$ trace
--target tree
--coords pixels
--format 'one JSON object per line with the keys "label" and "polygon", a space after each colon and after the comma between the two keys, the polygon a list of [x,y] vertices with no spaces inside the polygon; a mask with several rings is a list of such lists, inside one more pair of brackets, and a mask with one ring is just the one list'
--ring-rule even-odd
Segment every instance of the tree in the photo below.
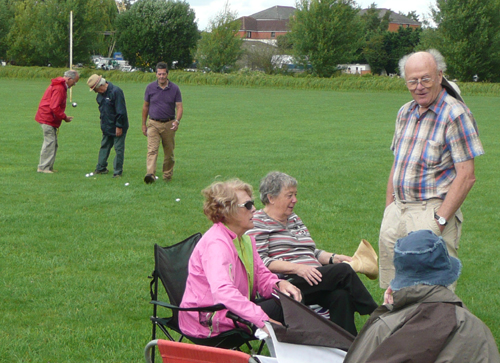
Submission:
{"label": "tree", "polygon": [[275,71],[276,65],[273,61],[278,54],[279,56],[279,48],[265,43],[256,42],[256,44],[252,44],[244,53],[246,57],[248,64],[249,68],[254,69],[262,70],[267,74],[273,74]]}
{"label": "tree", "polygon": [[88,62],[91,54],[95,50],[107,49],[107,40],[103,34],[105,30],[111,31],[114,20],[118,12],[114,0],[47,0],[42,2],[35,0],[20,0],[15,3],[15,17],[10,28],[7,38],[7,55],[21,65],[45,65],[49,64],[60,67],[69,65],[69,28],[70,10],[74,13],[73,28],[73,56],[74,62]]}
{"label": "tree", "polygon": [[435,33],[425,34],[426,46],[436,48],[441,51],[447,62],[449,76],[464,81],[471,81],[476,73],[481,80],[500,81],[500,2],[496,0],[437,0],[437,7],[432,10],[433,18],[438,27]]}
{"label": "tree", "polygon": [[9,32],[13,22],[15,13],[14,1],[10,0],[0,0],[0,59],[7,60],[7,52],[8,48],[7,41],[7,36]]}
{"label": "tree", "polygon": [[372,73],[381,74],[386,71],[389,55],[387,54],[385,38],[388,31],[389,21],[391,11],[386,11],[382,17],[380,17],[380,10],[378,10],[375,3],[373,3],[361,17],[361,21],[363,25],[365,37],[365,41],[362,49],[360,53],[362,57],[370,66]]}
{"label": "tree", "polygon": [[338,64],[351,62],[363,38],[363,31],[358,14],[358,10],[355,6],[355,2],[351,0],[298,0],[295,15],[290,20],[291,36],[295,55],[300,63],[305,64],[311,63],[313,73],[321,77],[331,77],[338,69]]}
{"label": "tree", "polygon": [[169,64],[177,60],[179,66],[186,66],[192,63],[192,52],[195,47],[199,36],[194,11],[186,1],[159,0],[137,0],[129,10],[120,14],[117,21],[117,28],[118,32],[117,43],[118,48],[131,65],[141,67],[154,67],[158,62],[163,61]]}
{"label": "tree", "polygon": [[415,51],[420,41],[420,37],[422,33],[422,28],[401,27],[400,25],[398,32],[387,32],[384,38],[384,44],[385,50],[388,56],[385,69],[387,73],[399,73],[398,65],[399,61],[403,56]]}
{"label": "tree", "polygon": [[243,40],[239,37],[238,33],[241,24],[237,20],[237,13],[230,10],[228,1],[222,11],[210,20],[207,31],[202,33],[202,36],[198,43],[196,58],[200,67],[209,69],[215,72],[223,72],[231,69],[243,53],[242,46]]}

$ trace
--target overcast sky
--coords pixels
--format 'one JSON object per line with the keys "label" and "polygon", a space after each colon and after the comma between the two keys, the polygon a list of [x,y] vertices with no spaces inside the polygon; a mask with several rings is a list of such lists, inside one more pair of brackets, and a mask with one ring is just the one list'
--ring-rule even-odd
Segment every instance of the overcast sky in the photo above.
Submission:
{"label": "overcast sky", "polygon": [[[400,11],[406,13],[415,10],[420,15],[420,20],[423,20],[423,15],[428,16],[430,4],[435,4],[435,0],[378,0],[357,0],[358,5],[362,8],[366,8],[375,2],[379,8],[387,8],[396,12]],[[231,11],[237,11],[238,17],[247,16],[277,5],[284,6],[295,6],[296,0],[230,0],[229,3]],[[205,30],[209,21],[223,9],[226,0],[186,0],[195,11],[199,30]]]}

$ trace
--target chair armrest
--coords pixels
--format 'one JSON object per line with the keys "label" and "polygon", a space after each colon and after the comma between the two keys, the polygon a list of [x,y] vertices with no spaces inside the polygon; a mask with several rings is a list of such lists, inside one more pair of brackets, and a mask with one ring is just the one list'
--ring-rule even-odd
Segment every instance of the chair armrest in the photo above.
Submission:
{"label": "chair armrest", "polygon": [[188,308],[182,308],[165,302],[152,300],[154,301],[150,301],[150,304],[152,304],[164,307],[172,310],[181,311],[207,311],[212,312],[219,311],[225,309],[225,307],[223,304],[219,304],[211,306],[198,307]]}
{"label": "chair armrest", "polygon": [[237,327],[236,321],[248,327],[253,331],[257,330],[256,329],[256,326],[252,323],[238,316],[230,311],[227,311],[226,316],[228,318],[234,321],[235,327]]}

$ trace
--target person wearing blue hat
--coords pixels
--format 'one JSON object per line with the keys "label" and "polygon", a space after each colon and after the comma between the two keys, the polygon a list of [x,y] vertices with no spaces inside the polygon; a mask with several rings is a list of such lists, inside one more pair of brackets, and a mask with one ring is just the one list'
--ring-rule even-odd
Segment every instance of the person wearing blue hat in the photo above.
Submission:
{"label": "person wearing blue hat", "polygon": [[438,236],[430,230],[418,230],[397,241],[394,250],[395,277],[391,281],[385,296],[385,304],[375,310],[348,351],[344,363],[373,363],[377,362],[392,363],[409,362],[416,363],[443,362],[464,363],[485,362],[496,363],[500,362],[500,356],[494,339],[488,327],[468,310],[455,293],[447,287],[457,281],[461,273],[462,265],[459,259],[450,256],[442,237]]}

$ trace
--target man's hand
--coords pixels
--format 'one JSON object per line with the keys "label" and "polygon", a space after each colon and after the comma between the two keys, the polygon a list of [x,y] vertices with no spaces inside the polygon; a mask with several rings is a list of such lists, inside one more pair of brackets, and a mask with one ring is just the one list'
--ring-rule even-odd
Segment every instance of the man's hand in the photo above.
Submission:
{"label": "man's hand", "polygon": [[143,123],[142,126],[142,132],[144,136],[147,136],[147,125]]}
{"label": "man's hand", "polygon": [[441,233],[442,233],[446,226],[447,225],[440,225],[436,219],[435,220],[435,221]]}
{"label": "man's hand", "polygon": [[390,288],[392,287],[388,287],[384,294],[384,304],[393,304],[393,290]]}
{"label": "man's hand", "polygon": [[118,137],[122,136],[122,128],[116,127],[116,137]]}
{"label": "man's hand", "polygon": [[320,271],[315,267],[307,265],[296,264],[297,266],[296,265],[297,272],[294,273],[307,281],[309,285],[314,286],[312,285],[317,285],[322,281],[321,279],[322,275]]}
{"label": "man's hand", "polygon": [[288,296],[292,296],[296,301],[302,301],[302,295],[300,289],[299,289],[288,281],[286,280],[280,280],[278,284],[278,287],[279,291]]}
{"label": "man's hand", "polygon": [[72,116],[67,116],[66,120],[64,121],[67,122],[69,122],[67,123],[71,122],[74,117]]}
{"label": "man's hand", "polygon": [[179,125],[179,121],[175,120],[172,122],[172,126],[171,129],[175,131],[178,129]]}

